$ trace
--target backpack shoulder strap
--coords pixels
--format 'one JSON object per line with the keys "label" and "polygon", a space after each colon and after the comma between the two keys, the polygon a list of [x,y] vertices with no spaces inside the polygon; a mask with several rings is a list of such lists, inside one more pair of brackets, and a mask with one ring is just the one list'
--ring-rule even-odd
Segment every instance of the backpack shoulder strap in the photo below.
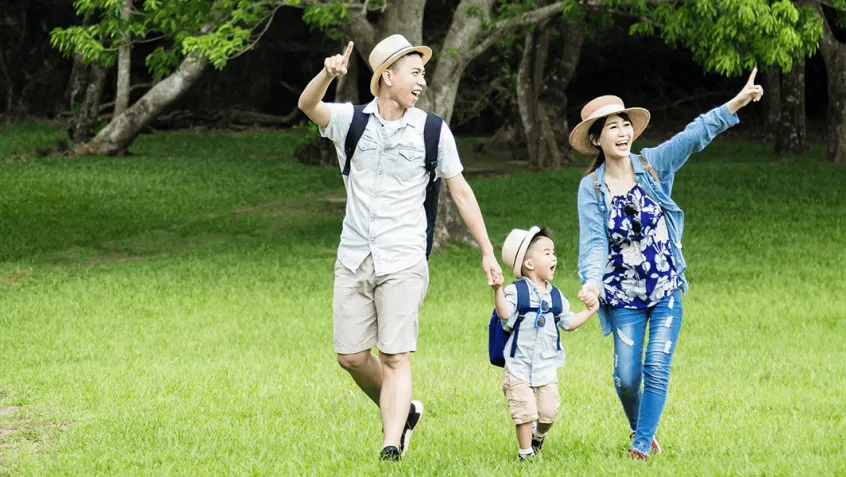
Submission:
{"label": "backpack shoulder strap", "polygon": [[639,154],[638,157],[640,161],[649,174],[651,175],[656,182],[660,184],[660,180],[658,175],[652,166],[643,156]]}
{"label": "backpack shoulder strap", "polygon": [[561,319],[561,315],[563,311],[563,304],[561,300],[561,295],[559,291],[553,286],[551,292],[552,301],[551,312],[553,313],[556,332],[557,337],[556,342],[556,349],[561,352],[560,333],[560,329],[558,325]]}
{"label": "backpack shoulder strap", "polygon": [[556,287],[552,286],[551,291],[551,297],[552,301],[551,310],[550,310],[556,318],[556,323],[563,310],[563,303],[561,299],[561,294]]}
{"label": "backpack shoulder strap", "polygon": [[427,261],[430,256],[434,241],[435,222],[437,217],[439,193],[440,193],[440,180],[436,176],[436,170],[438,158],[440,136],[443,122],[443,118],[427,111],[427,115],[424,127],[425,163],[425,167],[429,174],[429,181],[426,188],[426,195],[424,201],[424,208],[427,220],[426,239],[426,253]]}
{"label": "backpack shoulder strap", "polygon": [[530,306],[531,300],[528,285],[523,279],[513,282],[517,290],[517,308],[519,316],[523,316],[526,312],[531,311]]}
{"label": "backpack shoulder strap", "polygon": [[346,159],[342,174],[347,177],[350,172],[351,159],[356,149],[358,143],[366,127],[369,120],[369,114],[364,113],[365,104],[354,106],[354,111],[351,123],[345,141],[345,148]]}
{"label": "backpack shoulder strap", "polygon": [[427,115],[424,127],[424,141],[426,154],[425,158],[426,162],[426,169],[430,175],[430,182],[434,182],[435,178],[435,172],[437,165],[439,143],[443,120],[443,118],[433,113],[427,112]]}
{"label": "backpack shoulder strap", "polygon": [[513,358],[516,353],[520,327],[521,323],[525,317],[526,312],[530,311],[530,294],[528,284],[523,280],[518,280],[514,282],[517,292],[517,303],[518,317],[514,325],[512,337],[512,343],[510,352],[510,356]]}

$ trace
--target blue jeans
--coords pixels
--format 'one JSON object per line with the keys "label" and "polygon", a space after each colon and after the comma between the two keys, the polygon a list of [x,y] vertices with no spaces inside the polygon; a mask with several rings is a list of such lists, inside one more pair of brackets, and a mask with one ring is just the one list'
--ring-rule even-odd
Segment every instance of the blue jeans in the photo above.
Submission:
{"label": "blue jeans", "polygon": [[[682,290],[677,291],[651,308],[637,310],[618,308],[610,309],[615,351],[614,370],[615,387],[635,436],[632,447],[648,455],[666,400],[669,383],[669,375],[672,358],[682,323]],[[644,360],[643,348],[647,322],[649,326],[649,339]]]}

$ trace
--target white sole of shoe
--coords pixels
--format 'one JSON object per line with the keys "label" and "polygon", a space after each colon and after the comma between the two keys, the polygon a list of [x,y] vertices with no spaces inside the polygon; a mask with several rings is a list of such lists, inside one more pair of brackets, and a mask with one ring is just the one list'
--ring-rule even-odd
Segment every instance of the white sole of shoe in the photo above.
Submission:
{"label": "white sole of shoe", "polygon": [[[409,429],[408,431],[404,432],[402,446],[401,445],[403,455],[409,450],[410,446],[410,439],[414,429]],[[417,426],[422,418],[423,413],[424,409],[422,402],[418,400],[414,400],[411,402],[420,415],[416,424],[415,423],[415,427]]]}

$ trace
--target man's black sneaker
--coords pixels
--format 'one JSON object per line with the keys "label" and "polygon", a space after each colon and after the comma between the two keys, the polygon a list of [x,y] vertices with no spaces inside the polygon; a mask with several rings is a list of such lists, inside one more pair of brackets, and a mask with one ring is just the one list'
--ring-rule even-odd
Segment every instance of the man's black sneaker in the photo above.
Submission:
{"label": "man's black sneaker", "polygon": [[387,446],[381,450],[380,455],[380,460],[383,461],[395,462],[401,460],[401,454],[398,448],[394,446]]}
{"label": "man's black sneaker", "polygon": [[401,433],[400,446],[401,454],[405,454],[409,450],[410,441],[413,431],[419,423],[422,417],[424,408],[422,402],[418,400],[412,400],[407,419],[402,434]]}

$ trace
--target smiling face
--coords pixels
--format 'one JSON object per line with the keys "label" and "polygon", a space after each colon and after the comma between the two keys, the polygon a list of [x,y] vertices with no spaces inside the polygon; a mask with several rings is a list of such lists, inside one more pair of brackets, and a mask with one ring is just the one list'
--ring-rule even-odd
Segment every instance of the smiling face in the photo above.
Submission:
{"label": "smiling face", "polygon": [[554,277],[555,270],[557,266],[557,257],[555,256],[554,243],[551,239],[545,236],[536,236],[529,246],[523,263],[524,275],[528,276],[537,283],[539,281],[551,281]]}
{"label": "smiling face", "polygon": [[425,72],[422,56],[418,53],[412,53],[402,57],[392,64],[382,75],[380,95],[396,101],[406,109],[413,107],[417,102],[426,85]]}
{"label": "smiling face", "polygon": [[628,114],[622,113],[618,115],[611,115],[605,118],[604,123],[600,126],[601,120],[597,121],[589,130],[591,142],[602,150],[606,158],[619,158],[628,157],[634,137],[634,130]]}

